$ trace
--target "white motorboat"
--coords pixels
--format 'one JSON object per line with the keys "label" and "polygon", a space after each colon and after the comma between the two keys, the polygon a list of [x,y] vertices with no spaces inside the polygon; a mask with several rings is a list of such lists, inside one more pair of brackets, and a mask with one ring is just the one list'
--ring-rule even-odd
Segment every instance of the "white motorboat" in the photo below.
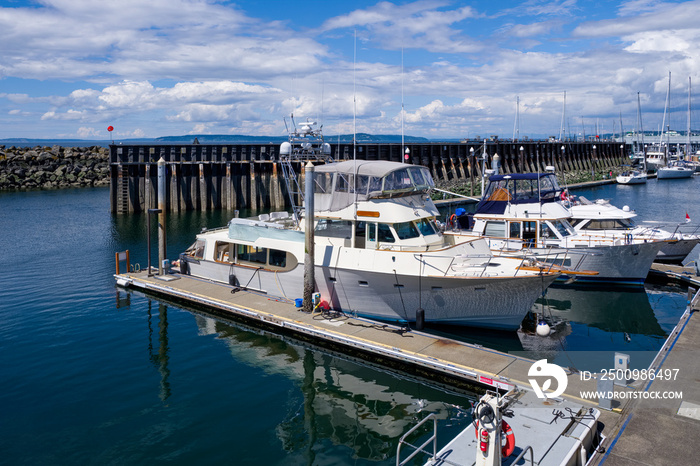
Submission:
{"label": "white motorboat", "polygon": [[615,178],[618,184],[642,184],[647,182],[647,174],[641,171],[637,170],[629,170],[623,172]]}
{"label": "white motorboat", "polygon": [[657,179],[667,179],[690,178],[695,172],[695,168],[687,165],[683,161],[677,160],[669,162],[667,166],[663,167],[659,167],[657,170]]}
{"label": "white motorboat", "polygon": [[652,146],[647,149],[645,162],[647,169],[653,171],[666,165],[667,161],[666,148],[664,145],[659,144],[658,146]]}
{"label": "white motorboat", "polygon": [[[559,274],[523,266],[523,259],[495,257],[484,238],[464,238],[460,241],[442,234],[434,224],[439,213],[428,194],[434,184],[428,168],[395,162],[362,160],[316,165],[314,176],[314,252],[316,289],[320,294],[319,301],[336,310],[385,321],[415,322],[417,309],[423,308],[425,322],[463,325],[516,330],[534,302]],[[296,222],[296,214],[274,212],[255,219],[233,218],[228,227],[200,233],[195,242],[180,258],[183,273],[230,284],[234,287],[291,299],[301,297],[304,280],[305,240],[304,221]],[[299,148],[308,154],[311,146],[322,147],[322,141],[302,142],[298,139],[282,148],[282,152]]]}
{"label": "white motorboat", "polygon": [[[473,225],[467,225],[467,229],[456,230],[448,233],[459,236],[474,235],[488,238],[491,249],[501,255],[523,255],[532,254],[540,260],[561,264],[579,273],[577,280],[639,285],[643,283],[654,260],[663,243],[659,241],[650,241],[643,243],[630,242],[625,238],[604,237],[585,234],[576,231],[569,222],[571,214],[561,199],[567,197],[566,192],[561,189],[553,172],[491,176],[484,196],[473,215]],[[596,272],[587,275],[585,271]]]}
{"label": "white motorboat", "polygon": [[[512,389],[504,395],[488,390],[473,407],[471,424],[462,430],[440,450],[436,451],[438,432],[435,416],[428,415],[400,438],[396,453],[396,465],[415,464],[415,457],[419,452],[427,455],[425,466],[463,465],[482,466],[508,466],[523,465],[554,466],[584,466],[598,463],[605,450],[599,447],[608,431],[604,423],[599,421],[601,412],[587,403],[573,402],[569,397],[552,397],[549,387],[545,393],[538,387],[539,392]],[[547,375],[547,388],[553,379],[558,386],[566,375],[563,369],[542,359],[534,364],[528,373],[530,384],[538,385],[540,376]],[[549,371],[562,371],[558,379]],[[549,372],[540,374],[544,367]],[[433,442],[433,452],[428,449]],[[430,429],[430,422],[433,426],[432,435]],[[419,444],[427,437],[426,443]]]}
{"label": "white motorboat", "polygon": [[598,236],[637,243],[642,243],[652,241],[662,241],[663,244],[656,258],[659,262],[682,262],[700,240],[697,227],[684,224],[676,224],[673,232],[665,230],[657,223],[652,223],[647,226],[637,226],[633,219],[637,214],[627,206],[619,208],[611,204],[608,200],[600,199],[592,202],[583,197],[578,197],[576,201],[569,207],[572,217],[571,223],[578,232],[593,236]]}

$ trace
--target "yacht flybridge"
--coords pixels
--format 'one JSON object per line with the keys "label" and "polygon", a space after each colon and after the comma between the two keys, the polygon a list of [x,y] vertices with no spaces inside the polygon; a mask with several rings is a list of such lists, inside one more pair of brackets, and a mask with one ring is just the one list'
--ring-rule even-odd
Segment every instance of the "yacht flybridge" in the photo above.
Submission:
{"label": "yacht flybridge", "polygon": [[[429,171],[424,167],[394,162],[357,160],[317,165],[314,174],[314,253],[316,286],[322,303],[335,310],[387,321],[415,322],[417,309],[424,309],[425,322],[475,326],[502,329],[517,329],[534,302],[560,274],[550,272],[525,258],[494,257],[483,238],[465,238],[459,241],[440,232],[435,223],[438,211],[428,194],[434,184]],[[233,218],[227,227],[198,234],[195,243],[180,257],[183,273],[227,283],[234,287],[290,299],[298,298],[302,294],[304,267],[305,224],[286,212],[273,212],[254,219]]]}
{"label": "yacht flybridge", "polygon": [[[468,229],[445,232],[459,238],[471,236],[487,237],[492,250],[500,256],[514,256],[533,255],[541,260],[558,263],[580,272],[575,278],[580,281],[599,281],[626,284],[642,284],[663,242],[651,240],[639,243],[629,241],[625,237],[617,238],[588,235],[576,231],[567,220],[572,216],[564,204],[570,198],[565,190],[561,189],[553,172],[501,175],[492,175],[483,198],[477,207]],[[590,275],[582,271],[598,272]]]}

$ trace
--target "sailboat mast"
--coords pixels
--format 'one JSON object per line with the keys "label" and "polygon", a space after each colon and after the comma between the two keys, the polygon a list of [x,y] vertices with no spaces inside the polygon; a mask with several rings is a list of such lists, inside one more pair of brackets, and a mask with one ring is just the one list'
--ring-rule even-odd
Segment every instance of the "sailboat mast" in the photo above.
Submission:
{"label": "sailboat mast", "polygon": [[401,54],[401,152],[400,156],[403,163],[407,162],[403,154],[405,149],[404,134],[404,55],[403,57],[404,51],[403,47],[402,45]]}
{"label": "sailboat mast", "polygon": [[354,202],[354,219],[351,232],[351,247],[355,248],[356,240],[357,205],[357,191],[356,187],[357,173],[356,146],[356,59],[357,51],[356,44],[357,34],[355,29],[354,36],[354,49],[353,72],[353,157],[354,169],[353,180]]}
{"label": "sailboat mast", "polygon": [[687,122],[687,131],[686,154],[686,158],[688,161],[690,156],[691,150],[691,77],[689,77],[688,96]]}
{"label": "sailboat mast", "polygon": [[516,112],[514,124],[513,139],[514,140],[519,140],[519,96],[516,96]]}
{"label": "sailboat mast", "polygon": [[566,107],[566,91],[564,91],[564,97],[563,102],[562,115],[560,127],[559,140],[563,140],[564,130],[565,113]]}
{"label": "sailboat mast", "polygon": [[669,107],[670,95],[670,85],[671,73],[669,70],[668,87],[667,94],[665,104],[664,111],[660,133],[659,146],[661,147],[663,144],[663,133],[665,126],[666,118],[666,114]]}

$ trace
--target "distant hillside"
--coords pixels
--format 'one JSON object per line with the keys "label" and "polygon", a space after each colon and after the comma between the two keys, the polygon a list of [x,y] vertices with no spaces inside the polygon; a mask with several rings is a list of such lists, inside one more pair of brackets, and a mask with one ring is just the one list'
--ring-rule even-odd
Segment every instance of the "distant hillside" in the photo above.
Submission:
{"label": "distant hillside", "polygon": [[[120,139],[113,141],[118,144],[192,144],[196,139],[198,143],[204,144],[241,143],[250,143],[265,144],[270,143],[279,144],[287,140],[287,136],[220,135],[204,135],[197,135],[166,136],[155,138]],[[34,146],[89,147],[95,146],[108,147],[112,141],[105,140],[55,139],[8,138],[0,140],[0,146],[34,147]],[[401,135],[375,135],[364,133],[357,133],[356,138],[358,143],[401,143]],[[353,138],[351,134],[343,135],[326,135],[325,140],[330,143],[351,143]],[[405,143],[422,143],[431,142],[428,138],[410,136],[404,136]]]}
{"label": "distant hillside", "polygon": [[[196,138],[199,143],[223,143],[227,142],[238,143],[281,143],[287,140],[287,136],[261,136],[239,135],[189,135],[185,136],[169,136],[157,138],[153,141],[163,143],[192,143]],[[373,135],[365,133],[357,133],[356,138],[357,142],[374,142],[378,143],[397,142],[401,142],[401,135]],[[346,134],[344,135],[325,135],[324,137],[327,142],[332,143],[336,142],[347,143],[352,142],[352,134]],[[409,136],[404,136],[404,142],[430,142],[428,138]]]}

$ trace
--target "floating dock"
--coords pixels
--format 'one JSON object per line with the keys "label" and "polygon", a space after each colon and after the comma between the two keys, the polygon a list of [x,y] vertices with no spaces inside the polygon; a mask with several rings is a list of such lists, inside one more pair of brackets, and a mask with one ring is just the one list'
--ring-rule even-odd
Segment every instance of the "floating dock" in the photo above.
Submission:
{"label": "floating dock", "polygon": [[[513,389],[533,393],[528,374],[535,361],[471,344],[429,334],[404,327],[381,323],[340,313],[304,313],[292,300],[240,289],[229,285],[180,274],[154,275],[142,271],[115,274],[117,285],[161,297],[217,315],[241,321],[367,361],[390,370],[429,380],[431,384],[447,388],[482,393],[488,390],[497,390],[503,393]],[[605,441],[593,464],[687,464],[685,457],[692,440],[700,438],[700,389],[696,388],[700,365],[697,355],[700,344],[700,322],[694,310],[698,308],[697,296],[653,363],[657,369],[679,368],[678,390],[682,391],[683,399],[663,400],[657,405],[646,404],[646,399],[634,400],[630,393],[664,389],[665,381],[643,384],[639,382],[613,388],[615,392],[625,392],[624,401],[606,400],[611,409],[600,409],[600,421],[605,427]],[[556,405],[598,408],[602,400],[580,397],[582,392],[595,392],[598,388],[596,379],[583,380],[578,372],[567,371],[567,390],[559,398],[531,401],[529,407],[547,408],[549,413]],[[647,461],[652,454],[664,455],[664,461]],[[665,446],[653,449],[655,441]]]}

